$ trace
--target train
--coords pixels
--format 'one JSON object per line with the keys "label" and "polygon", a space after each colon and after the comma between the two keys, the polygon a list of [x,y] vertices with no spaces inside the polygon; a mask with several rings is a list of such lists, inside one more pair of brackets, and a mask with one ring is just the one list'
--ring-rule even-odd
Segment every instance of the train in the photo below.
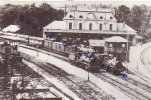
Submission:
{"label": "train", "polygon": [[[96,53],[91,47],[82,45],[78,47],[75,45],[68,45],[71,44],[65,41],[57,41],[54,39],[44,39],[39,37],[35,37],[26,35],[16,34],[4,33],[4,35],[9,36],[15,36],[23,39],[19,42],[32,46],[36,46],[38,48],[47,48],[47,49],[55,51],[55,52],[65,54],[67,56],[68,56],[70,62],[75,65],[81,68],[88,70],[92,72],[98,72],[103,70],[114,74],[122,74],[125,70],[126,72],[126,68],[123,66],[122,65],[120,61],[116,64],[112,64],[108,61],[111,59],[108,54],[104,54]],[[83,50],[81,49],[82,47],[83,49]]]}

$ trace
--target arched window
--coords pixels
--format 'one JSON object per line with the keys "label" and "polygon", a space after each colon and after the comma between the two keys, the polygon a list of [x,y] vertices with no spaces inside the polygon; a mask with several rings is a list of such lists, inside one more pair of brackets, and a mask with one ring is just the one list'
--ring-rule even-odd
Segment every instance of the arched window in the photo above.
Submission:
{"label": "arched window", "polygon": [[102,15],[100,18],[101,19],[103,19]]}
{"label": "arched window", "polygon": [[69,18],[73,18],[72,14],[71,16],[70,14]]}
{"label": "arched window", "polygon": [[79,18],[83,18],[82,14],[81,16],[80,14]]}

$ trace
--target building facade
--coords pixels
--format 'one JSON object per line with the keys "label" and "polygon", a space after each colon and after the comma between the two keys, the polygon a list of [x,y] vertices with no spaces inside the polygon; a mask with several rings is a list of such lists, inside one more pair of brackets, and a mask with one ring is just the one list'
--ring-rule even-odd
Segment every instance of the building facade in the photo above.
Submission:
{"label": "building facade", "polygon": [[[83,44],[94,47],[92,46],[94,45],[90,45],[91,44],[93,44],[96,46],[95,47],[100,47],[101,49],[99,50],[106,50],[108,51],[110,49],[104,49],[105,45],[106,47],[110,47],[110,43],[104,44],[102,45],[101,41],[103,40],[104,41],[108,38],[114,37],[115,36],[119,36],[121,40],[121,38],[125,39],[129,42],[134,42],[136,33],[136,31],[124,23],[118,23],[115,17],[114,16],[113,9],[102,8],[96,9],[90,8],[88,9],[73,9],[69,11],[68,12],[66,16],[64,17],[62,21],[54,21],[48,25],[43,28],[43,38],[48,39],[52,39],[62,41],[66,41],[70,43],[67,43],[71,45],[76,44]],[[121,44],[119,44],[120,42],[119,40],[118,46],[116,40],[115,41],[115,43],[111,42],[111,46],[116,47],[124,47],[126,48],[126,42],[121,41]],[[95,40],[94,43],[90,42],[92,43],[89,42],[89,40]],[[116,39],[118,39],[116,37],[112,39]],[[100,41],[100,46],[99,43],[99,39]],[[95,44],[97,44],[99,45],[96,45]],[[113,51],[115,50],[110,50]],[[103,47],[103,49],[102,48],[101,47]]]}
{"label": "building facade", "polygon": [[[130,41],[133,41],[135,34],[136,36],[136,31],[124,23],[117,23],[117,21],[114,16],[112,10],[103,8],[101,9],[96,11],[96,10],[91,9],[85,10],[87,9],[81,10],[73,10],[69,11],[65,17],[64,16],[63,21],[54,21],[48,25],[44,27],[43,36],[45,38],[56,38],[60,35],[61,35],[63,39],[65,35],[66,38],[73,38],[75,37],[80,38],[89,37],[86,39],[100,39],[102,40],[109,37],[114,36],[120,36],[126,38],[128,37]],[[53,36],[49,36],[50,33]],[[88,34],[85,34],[86,33]]]}

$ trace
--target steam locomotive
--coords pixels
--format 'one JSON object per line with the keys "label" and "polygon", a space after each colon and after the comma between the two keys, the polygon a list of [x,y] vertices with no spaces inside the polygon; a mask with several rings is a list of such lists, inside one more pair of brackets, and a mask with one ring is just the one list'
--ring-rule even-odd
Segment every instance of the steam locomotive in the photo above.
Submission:
{"label": "steam locomotive", "polygon": [[[91,72],[101,72],[103,71],[111,73],[115,75],[124,75],[123,72],[127,70],[126,69],[122,64],[122,63],[119,59],[111,58],[106,54],[101,54],[93,53],[85,55],[81,53],[82,54],[77,53],[79,54],[75,53],[73,53],[69,55],[70,62],[75,65],[79,67],[87,70]],[[112,61],[114,62],[111,62]]]}

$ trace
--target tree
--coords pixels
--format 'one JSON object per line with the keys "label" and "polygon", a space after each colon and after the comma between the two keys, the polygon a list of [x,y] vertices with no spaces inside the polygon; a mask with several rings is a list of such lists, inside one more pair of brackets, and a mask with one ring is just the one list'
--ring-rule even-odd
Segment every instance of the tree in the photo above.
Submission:
{"label": "tree", "polygon": [[143,6],[140,6],[134,5],[132,9],[131,16],[132,22],[131,23],[131,27],[133,27],[137,32],[141,34],[142,33],[142,29],[145,28],[146,24],[147,13],[146,15],[147,10],[145,6],[141,5]]}
{"label": "tree", "polygon": [[3,28],[7,27],[8,25],[15,24],[19,26],[20,26],[20,30],[17,32],[19,33],[31,35],[36,36],[42,36],[42,28],[50,23],[56,19],[57,20],[61,20],[64,16],[64,11],[62,10],[57,10],[51,7],[49,4],[44,3],[38,7],[35,6],[35,4],[20,6],[19,4],[19,6],[8,4],[3,7],[2,8],[0,11],[1,12],[0,19],[0,27]]}
{"label": "tree", "polygon": [[8,5],[4,5],[6,6],[2,8],[0,12],[1,12],[0,21],[0,26],[1,28],[5,28],[7,26],[11,24],[14,24],[14,20],[16,19],[18,12],[18,8],[19,6],[12,5],[10,4],[6,4]]}
{"label": "tree", "polygon": [[116,15],[115,16],[118,22],[124,22],[129,25],[130,23],[130,19],[131,13],[130,8],[124,5],[122,5],[117,8],[119,9],[115,9],[116,11]]}

